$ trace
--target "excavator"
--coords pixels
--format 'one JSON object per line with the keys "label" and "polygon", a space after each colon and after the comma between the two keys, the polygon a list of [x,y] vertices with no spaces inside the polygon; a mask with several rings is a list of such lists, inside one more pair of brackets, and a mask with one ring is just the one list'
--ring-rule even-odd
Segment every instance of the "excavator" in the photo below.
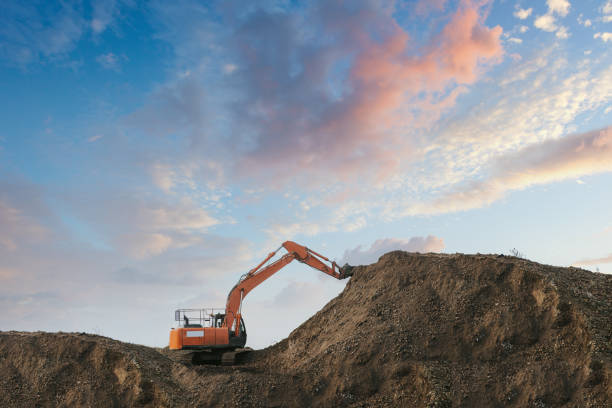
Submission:
{"label": "excavator", "polygon": [[[291,241],[286,241],[276,250],[272,252],[259,264],[248,272],[241,276],[237,284],[229,292],[225,309],[179,309],[175,311],[175,320],[179,322],[177,327],[170,330],[169,348],[175,357],[180,354],[178,360],[193,364],[213,364],[232,365],[239,361],[240,357],[250,350],[245,348],[247,336],[245,324],[242,315],[242,303],[247,294],[267,279],[294,260],[304,263],[336,279],[343,279],[350,276],[352,267],[347,264],[340,268],[336,263],[308,248]],[[282,247],[288,252],[275,261],[267,264]]]}

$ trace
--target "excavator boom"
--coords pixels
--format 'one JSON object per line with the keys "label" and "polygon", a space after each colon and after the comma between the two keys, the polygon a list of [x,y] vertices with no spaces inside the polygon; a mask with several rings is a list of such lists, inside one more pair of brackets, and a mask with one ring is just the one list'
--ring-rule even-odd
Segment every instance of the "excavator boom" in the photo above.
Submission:
{"label": "excavator boom", "polygon": [[[193,318],[186,317],[188,312],[199,311],[195,309],[176,310],[177,320],[183,323],[181,327],[171,330],[170,337],[170,350],[200,350],[195,354],[189,354],[191,361],[201,360],[212,361],[220,360],[214,350],[221,350],[220,362],[227,362],[230,355],[233,362],[235,353],[226,350],[241,349],[246,343],[246,329],[241,315],[242,303],[247,294],[274,274],[294,260],[304,263],[337,279],[343,279],[350,275],[350,266],[346,265],[342,268],[322,255],[292,241],[286,241],[275,251],[271,253],[259,264],[241,277],[228,295],[224,314],[211,312],[200,313],[199,318],[196,323]],[[288,252],[275,261],[268,263],[282,247]]]}
{"label": "excavator boom", "polygon": [[[237,334],[239,329],[235,323],[240,318],[242,302],[248,293],[275,273],[294,260],[297,260],[323,272],[337,279],[343,279],[344,275],[341,268],[334,262],[323,256],[303,246],[291,241],[286,241],[275,251],[271,253],[257,266],[241,277],[238,283],[233,287],[228,296],[226,307],[226,314],[224,326],[228,327]],[[285,248],[288,252],[276,261],[264,267],[264,266],[281,248]],[[331,267],[324,263],[323,260],[329,262]]]}

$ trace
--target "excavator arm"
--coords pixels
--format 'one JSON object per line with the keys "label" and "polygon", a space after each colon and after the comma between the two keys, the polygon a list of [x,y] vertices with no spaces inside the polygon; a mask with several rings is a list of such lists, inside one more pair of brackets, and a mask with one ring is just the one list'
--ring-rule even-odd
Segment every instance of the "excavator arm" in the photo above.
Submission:
{"label": "excavator arm", "polygon": [[[241,277],[239,281],[230,292],[227,299],[225,320],[223,326],[230,328],[237,336],[239,333],[239,323],[241,320],[241,310],[242,302],[248,293],[271,276],[290,263],[295,259],[338,279],[346,278],[343,268],[338,267],[336,263],[308,248],[291,241],[286,241],[275,251],[271,253],[257,266]],[[288,252],[277,260],[266,266],[264,266],[281,248],[285,248]],[[328,266],[324,261],[328,262],[332,266]]]}

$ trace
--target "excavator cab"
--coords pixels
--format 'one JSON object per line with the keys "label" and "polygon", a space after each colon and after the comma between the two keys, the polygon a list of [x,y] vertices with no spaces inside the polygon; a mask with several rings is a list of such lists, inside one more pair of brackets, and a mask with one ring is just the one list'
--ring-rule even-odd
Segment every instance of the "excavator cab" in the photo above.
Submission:
{"label": "excavator cab", "polygon": [[209,308],[207,309],[179,309],[175,311],[175,315],[176,327],[171,330],[170,335],[170,349],[178,350],[185,349],[232,349],[244,347],[246,343],[246,329],[242,318],[239,319],[240,324],[238,332],[229,328],[224,325],[226,316],[224,309]]}

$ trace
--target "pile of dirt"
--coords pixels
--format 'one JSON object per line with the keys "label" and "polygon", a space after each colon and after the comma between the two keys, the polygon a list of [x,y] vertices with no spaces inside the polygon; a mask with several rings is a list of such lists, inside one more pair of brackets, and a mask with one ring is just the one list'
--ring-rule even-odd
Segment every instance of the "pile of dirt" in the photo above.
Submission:
{"label": "pile of dirt", "polygon": [[0,406],[350,406],[361,407],[384,406],[444,407],[461,406],[568,407],[610,407],[612,400],[612,276],[571,268],[551,267],[512,257],[481,255],[416,254],[397,251],[384,255],[376,264],[356,267],[344,291],[286,339],[267,349],[250,353],[247,363],[233,367],[184,365],[174,359],[171,351],[154,349],[86,334],[0,332]]}

